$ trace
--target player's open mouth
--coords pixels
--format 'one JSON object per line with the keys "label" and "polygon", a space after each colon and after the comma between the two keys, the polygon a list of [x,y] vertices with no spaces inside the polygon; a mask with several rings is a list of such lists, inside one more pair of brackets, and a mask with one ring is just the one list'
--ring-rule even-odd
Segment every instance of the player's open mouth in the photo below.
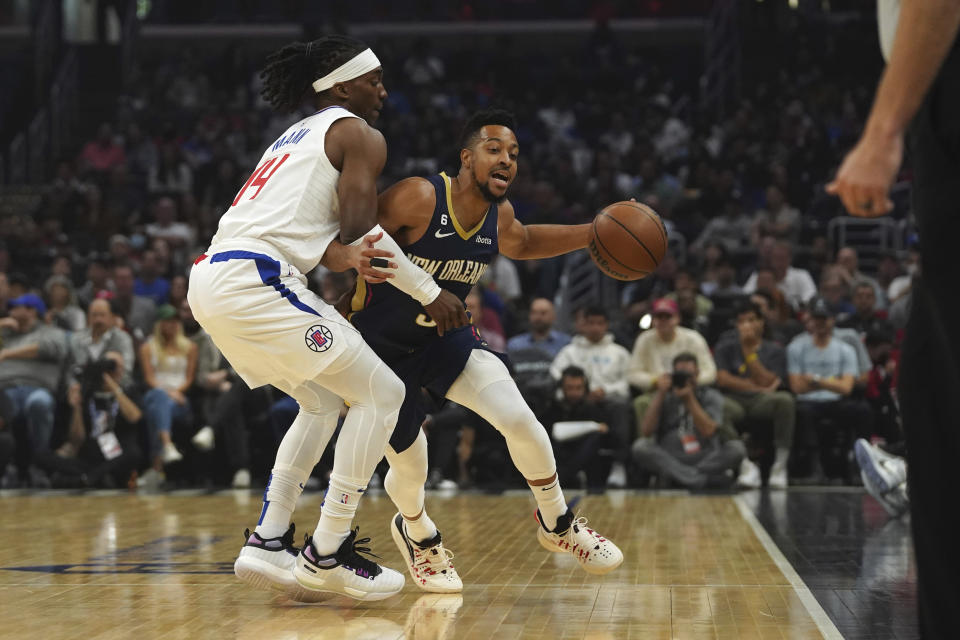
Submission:
{"label": "player's open mouth", "polygon": [[504,172],[493,172],[491,175],[491,181],[501,187],[506,188],[509,183],[509,175]]}

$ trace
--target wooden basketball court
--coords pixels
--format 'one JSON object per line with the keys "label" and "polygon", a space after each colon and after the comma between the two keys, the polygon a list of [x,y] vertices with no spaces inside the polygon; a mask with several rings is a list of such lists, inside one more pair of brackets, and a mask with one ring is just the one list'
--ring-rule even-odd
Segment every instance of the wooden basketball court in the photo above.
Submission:
{"label": "wooden basketball court", "polygon": [[[0,560],[0,633],[3,638],[85,639],[130,638],[430,639],[493,638],[609,639],[704,638],[840,638],[832,623],[738,497],[620,492],[585,497],[573,508],[623,548],[627,560],[618,570],[602,578],[588,575],[569,557],[547,553],[535,540],[534,501],[525,494],[428,496],[428,504],[466,586],[462,595],[432,595],[419,591],[409,580],[401,595],[381,602],[362,603],[339,597],[307,606],[246,587],[232,576],[232,562],[242,543],[242,530],[258,516],[260,495],[248,492],[226,492],[218,494],[174,494],[150,496],[115,493],[75,495],[5,495]],[[385,494],[366,496],[357,517],[361,535],[373,537],[373,548],[390,567],[405,569],[387,528],[394,509]],[[298,538],[316,523],[321,495],[304,495],[297,513]]]}

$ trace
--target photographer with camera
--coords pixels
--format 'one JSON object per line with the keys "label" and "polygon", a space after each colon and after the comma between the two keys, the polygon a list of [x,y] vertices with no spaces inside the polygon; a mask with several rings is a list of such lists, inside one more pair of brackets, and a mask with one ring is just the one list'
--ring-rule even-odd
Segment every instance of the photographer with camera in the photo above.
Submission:
{"label": "photographer with camera", "polygon": [[[99,298],[90,303],[87,314],[87,327],[70,335],[69,344],[72,367],[75,371],[81,371],[87,363],[103,358],[105,353],[112,351],[120,354],[123,360],[121,384],[128,386],[132,383],[135,358],[133,338],[118,326],[117,318],[110,300]],[[71,379],[71,386],[78,382]]]}
{"label": "photographer with camera", "polygon": [[690,489],[730,485],[746,452],[743,443],[738,440],[722,441],[717,432],[723,418],[723,397],[718,391],[696,384],[700,373],[696,356],[685,352],[674,357],[672,375],[658,377],[651,402],[644,414],[641,424],[641,437],[634,442],[632,450],[635,462],[642,470],[659,475]]}
{"label": "photographer with camera", "polygon": [[120,383],[125,371],[122,354],[110,350],[101,358],[87,363],[78,374],[80,384],[71,386],[68,393],[71,416],[67,438],[63,445],[54,452],[47,451],[38,455],[37,463],[49,473],[54,486],[69,487],[108,487],[125,486],[139,462],[140,453],[137,444],[138,425],[143,414],[136,402],[123,388]]}

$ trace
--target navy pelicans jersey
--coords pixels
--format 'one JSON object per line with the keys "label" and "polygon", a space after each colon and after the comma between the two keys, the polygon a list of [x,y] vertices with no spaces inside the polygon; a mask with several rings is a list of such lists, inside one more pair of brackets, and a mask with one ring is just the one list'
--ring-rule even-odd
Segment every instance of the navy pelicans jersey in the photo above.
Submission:
{"label": "navy pelicans jersey", "polygon": [[[408,259],[432,275],[437,284],[463,300],[480,279],[492,259],[498,252],[498,212],[496,204],[492,204],[480,222],[473,229],[463,229],[452,207],[450,178],[442,173],[428,178],[436,190],[436,204],[430,224],[421,238],[403,249]],[[436,326],[418,302],[389,283],[370,285],[360,278],[351,303],[350,320],[362,333],[366,342],[383,358],[392,354],[409,353],[438,337]],[[471,326],[467,330],[475,331]]]}

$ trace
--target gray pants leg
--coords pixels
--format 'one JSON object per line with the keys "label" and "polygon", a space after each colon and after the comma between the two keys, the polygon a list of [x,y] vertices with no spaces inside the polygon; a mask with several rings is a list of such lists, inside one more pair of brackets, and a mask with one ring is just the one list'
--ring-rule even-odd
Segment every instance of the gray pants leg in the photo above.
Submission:
{"label": "gray pants leg", "polygon": [[746,454],[745,445],[739,440],[731,440],[721,443],[715,437],[713,443],[714,445],[702,459],[695,465],[698,470],[710,477],[719,476],[728,470],[737,469]]}
{"label": "gray pants leg", "polygon": [[705,486],[707,481],[707,475],[694,466],[704,455],[698,454],[691,456],[683,454],[682,444],[676,434],[672,433],[667,435],[659,445],[651,438],[641,438],[634,442],[632,449],[634,459],[641,468],[649,472],[665,476],[688,488],[701,488]]}

